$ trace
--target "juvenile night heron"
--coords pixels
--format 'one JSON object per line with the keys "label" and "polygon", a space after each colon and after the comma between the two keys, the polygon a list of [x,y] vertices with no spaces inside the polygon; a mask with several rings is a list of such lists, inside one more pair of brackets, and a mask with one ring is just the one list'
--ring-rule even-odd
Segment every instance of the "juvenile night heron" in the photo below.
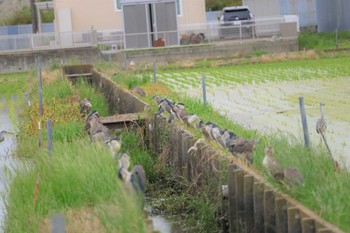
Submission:
{"label": "juvenile night heron", "polygon": [[266,147],[265,150],[265,155],[263,160],[263,164],[264,166],[272,176],[277,173],[282,172],[282,169],[279,163],[275,157],[274,155],[274,151],[272,147]]}
{"label": "juvenile night heron", "polygon": [[107,141],[107,143],[106,143],[109,148],[111,153],[113,157],[113,158],[117,159],[118,155],[119,152],[123,143],[119,137],[114,137]]}
{"label": "juvenile night heron", "polygon": [[119,179],[123,181],[131,191],[138,195],[141,199],[142,205],[143,208],[144,202],[145,191],[146,183],[146,175],[144,170],[142,166],[140,165],[135,165],[130,173],[128,169],[130,165],[129,155],[125,152],[119,160],[119,166],[118,175]]}
{"label": "juvenile night heron", "polygon": [[0,142],[3,142],[5,139],[5,135],[8,134],[15,134],[4,130],[0,132]]}
{"label": "juvenile night heron", "polygon": [[92,107],[91,100],[89,98],[85,98],[81,100],[79,104],[80,104],[80,113],[85,116],[86,114],[87,116],[90,112]]}

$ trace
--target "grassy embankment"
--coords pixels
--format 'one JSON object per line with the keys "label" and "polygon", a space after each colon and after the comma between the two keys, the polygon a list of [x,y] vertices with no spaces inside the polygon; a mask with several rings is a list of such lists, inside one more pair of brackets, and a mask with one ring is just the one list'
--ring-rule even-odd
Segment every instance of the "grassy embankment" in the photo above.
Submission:
{"label": "grassy embankment", "polygon": [[[9,192],[5,232],[51,232],[50,225],[52,213],[63,213],[66,217],[67,231],[72,232],[149,232],[149,228],[146,224],[142,211],[135,198],[127,192],[124,186],[117,178],[117,167],[107,148],[90,143],[87,135],[83,132],[84,120],[80,117],[78,103],[79,99],[88,96],[92,99],[94,106],[102,116],[107,114],[104,97],[86,84],[81,83],[76,87],[71,86],[66,80],[49,78],[43,87],[44,107],[44,116],[40,117],[39,112],[37,89],[35,85],[30,95],[32,100],[32,107],[24,107],[19,117],[19,126],[17,156],[28,158],[24,160],[23,165],[11,172],[12,181]],[[53,120],[53,148],[52,155],[48,156],[46,145],[45,121],[49,118]],[[43,148],[39,150],[37,137],[38,133],[37,125],[40,119],[42,123],[44,140]],[[143,154],[137,149],[133,149],[130,154],[134,163],[150,158],[145,155],[141,158],[132,155]],[[40,177],[39,189],[35,205],[34,196],[37,178]],[[124,138],[126,142],[135,140],[133,135],[126,135]],[[148,166],[146,171],[150,174]]]}
{"label": "grassy embankment", "polygon": [[[183,93],[168,90],[159,83],[155,87],[150,84],[142,86],[148,95],[144,100],[152,102],[151,95],[160,94],[172,98],[173,101],[185,103],[188,112],[194,113],[200,116],[202,120],[214,122],[223,128],[229,129],[237,134],[246,138],[260,139],[260,142],[254,154],[254,164],[250,167],[261,174],[276,187],[289,194],[311,209],[318,213],[321,217],[338,226],[345,231],[350,231],[350,226],[349,222],[350,216],[350,198],[348,194],[350,191],[350,186],[349,182],[350,176],[349,172],[344,170],[336,172],[325,150],[318,148],[311,150],[305,149],[303,141],[299,138],[288,135],[283,135],[263,136],[254,131],[249,131],[237,125],[233,122],[222,116],[209,105],[205,106],[198,100],[194,100],[193,98],[183,97]],[[247,64],[243,66],[231,66],[213,69],[187,69],[160,72],[161,77],[160,80],[166,76],[165,83],[171,78],[178,79],[179,87],[174,84],[170,86],[172,90],[177,90],[181,89],[184,82],[194,82],[189,76],[196,76],[199,81],[198,74],[209,72],[215,72],[218,78],[227,80],[234,83],[250,83],[253,79],[257,82],[267,80],[279,81],[281,76],[281,80],[295,80],[317,78],[324,78],[324,79],[348,76],[350,75],[348,66],[349,58],[345,57],[333,58],[311,60],[289,61],[281,63],[269,62],[265,64]],[[305,186],[288,188],[277,183],[266,171],[262,165],[262,161],[264,154],[264,147],[271,146],[275,149],[276,155],[284,167],[296,167],[303,173],[305,180]],[[294,75],[290,72],[287,74],[282,73],[285,69],[289,71],[298,70]],[[240,71],[245,72],[246,76],[242,75],[237,80],[237,75]],[[198,130],[193,130],[194,134],[200,136]],[[188,208],[194,206],[186,202]],[[210,211],[207,211],[206,216],[210,216]],[[223,74],[228,71],[233,74]],[[221,149],[215,145],[212,145],[218,149]],[[260,74],[266,71],[265,75]],[[327,72],[323,72],[326,68]]]}

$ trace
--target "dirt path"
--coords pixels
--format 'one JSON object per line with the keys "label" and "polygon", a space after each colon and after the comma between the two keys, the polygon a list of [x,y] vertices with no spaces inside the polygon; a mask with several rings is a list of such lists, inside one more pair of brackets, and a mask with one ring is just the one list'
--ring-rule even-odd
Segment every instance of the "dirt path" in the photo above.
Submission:
{"label": "dirt path", "polygon": [[[207,89],[207,99],[215,108],[225,112],[228,118],[249,129],[255,129],[264,134],[272,134],[278,131],[285,133],[289,133],[299,138],[303,137],[298,97],[303,96],[305,100],[308,125],[311,143],[315,146],[320,146],[320,137],[315,130],[316,121],[320,117],[319,108],[319,102],[325,103],[324,112],[328,127],[326,132],[326,136],[331,150],[337,160],[342,161],[346,167],[350,168],[350,142],[348,138],[350,130],[350,86],[348,85],[350,78],[339,78],[335,79],[326,79],[295,81],[275,82],[267,82],[258,84],[214,87]],[[203,90],[199,87],[187,89],[187,94],[201,98]]]}

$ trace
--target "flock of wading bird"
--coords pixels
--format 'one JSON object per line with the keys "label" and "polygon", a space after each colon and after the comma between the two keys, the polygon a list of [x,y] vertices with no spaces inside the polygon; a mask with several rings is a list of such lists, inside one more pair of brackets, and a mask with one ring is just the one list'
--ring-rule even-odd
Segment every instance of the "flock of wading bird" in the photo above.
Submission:
{"label": "flock of wading bird", "polygon": [[[166,119],[165,113],[169,113],[168,122],[171,123],[175,118],[189,127],[197,128],[201,131],[205,138],[198,139],[193,146],[189,148],[188,153],[197,153],[198,149],[206,144],[206,139],[215,141],[222,147],[226,149],[233,155],[244,159],[250,163],[253,163],[253,152],[259,140],[246,139],[237,135],[233,132],[226,129],[222,129],[217,125],[211,122],[204,122],[195,114],[186,112],[184,104],[175,102],[165,97],[158,96],[152,96],[158,107],[157,115]],[[130,189],[144,197],[145,191],[146,179],[145,172],[141,165],[137,165],[129,172],[130,160],[127,153],[119,153],[122,143],[119,137],[110,137],[108,128],[103,125],[100,121],[99,115],[97,111],[91,111],[92,106],[89,99],[86,98],[80,101],[81,114],[87,115],[86,119],[85,128],[86,132],[90,135],[91,142],[102,142],[108,146],[113,156],[119,163],[118,177],[127,184]],[[286,185],[299,185],[304,186],[304,178],[298,169],[291,167],[282,167],[275,155],[272,147],[266,147],[263,162],[263,166],[267,169],[268,173],[278,181]],[[324,119],[322,108],[324,104],[320,103],[321,118],[317,121],[316,128],[317,133],[321,134],[328,148],[324,135],[327,125]],[[335,161],[336,168],[338,168],[338,163]],[[153,126],[149,125],[151,131]],[[145,96],[142,90],[142,96]]]}
{"label": "flock of wading bird", "polygon": [[[168,112],[169,116],[168,121],[170,124],[174,119],[178,119],[181,122],[186,124],[187,126],[200,129],[205,138],[205,139],[201,138],[197,140],[193,146],[189,148],[188,153],[196,153],[200,147],[206,145],[206,140],[212,140],[218,143],[222,147],[228,150],[232,155],[244,159],[250,163],[253,163],[253,152],[259,142],[258,140],[246,139],[237,135],[233,132],[226,129],[222,129],[217,125],[211,122],[203,122],[197,115],[186,112],[184,104],[174,102],[170,99],[159,96],[152,96],[159,108],[157,114],[164,117],[163,113]],[[265,147],[265,156],[262,163],[272,177],[273,176],[277,181],[287,185],[304,185],[304,179],[302,174],[295,168],[291,167],[283,168],[275,157],[274,152],[272,147]]]}
{"label": "flock of wading bird", "polygon": [[141,165],[136,165],[129,171],[130,163],[130,158],[127,152],[121,153],[120,152],[123,143],[119,137],[111,137],[108,128],[101,123],[100,117],[99,113],[95,110],[91,111],[92,107],[91,101],[89,98],[85,98],[80,101],[80,113],[86,117],[85,124],[85,130],[89,135],[91,142],[98,143],[102,145],[106,145],[109,149],[113,158],[118,162],[118,178],[125,183],[130,192],[137,194],[139,198],[140,196],[142,206],[143,208],[144,202],[146,182],[146,175],[144,170]]}

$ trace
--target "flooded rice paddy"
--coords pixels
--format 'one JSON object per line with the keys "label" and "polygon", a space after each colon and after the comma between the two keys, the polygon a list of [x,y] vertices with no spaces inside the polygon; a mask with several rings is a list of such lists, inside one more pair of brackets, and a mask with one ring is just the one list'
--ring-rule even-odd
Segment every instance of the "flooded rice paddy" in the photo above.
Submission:
{"label": "flooded rice paddy", "polygon": [[[315,128],[317,120],[320,118],[319,103],[321,102],[325,103],[324,113],[327,124],[326,138],[333,155],[342,165],[350,169],[350,142],[348,138],[350,130],[350,86],[348,85],[350,78],[317,79],[313,79],[297,81],[284,81],[280,82],[268,81],[259,84],[231,85],[207,87],[207,101],[229,118],[248,129],[256,130],[263,134],[273,134],[277,132],[281,132],[287,134],[291,134],[298,138],[302,138],[303,136],[299,103],[299,97],[304,97],[309,133],[311,142],[314,147],[326,145],[321,144],[321,136],[317,134]],[[190,87],[185,91],[190,96],[202,98],[202,89],[200,84],[198,87]]]}

